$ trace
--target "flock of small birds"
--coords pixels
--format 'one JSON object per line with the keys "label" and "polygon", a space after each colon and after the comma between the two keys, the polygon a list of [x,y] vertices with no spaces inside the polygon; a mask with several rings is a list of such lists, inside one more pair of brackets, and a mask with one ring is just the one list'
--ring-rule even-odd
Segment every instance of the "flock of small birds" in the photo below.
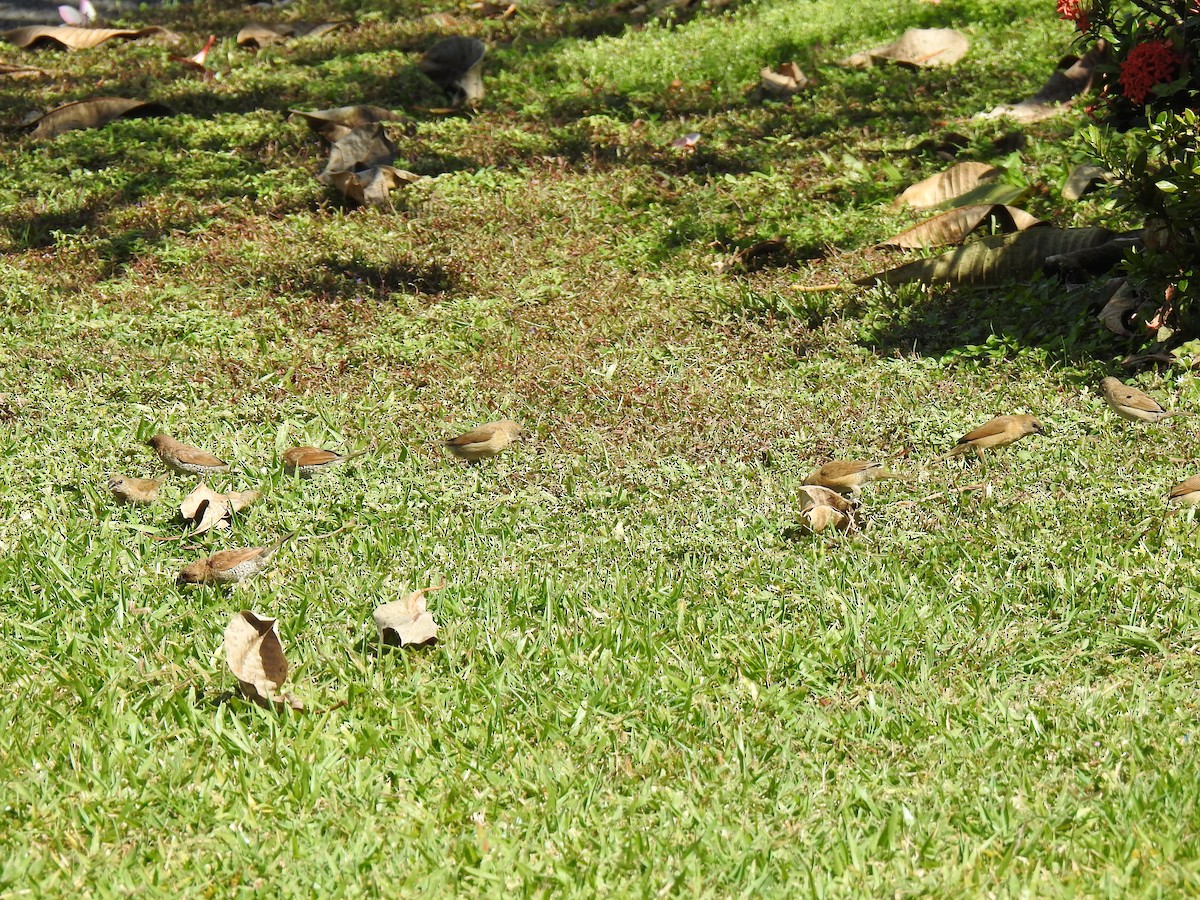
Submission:
{"label": "flock of small birds", "polygon": [[[860,506],[859,496],[863,487],[877,480],[888,479],[908,480],[908,476],[887,471],[880,462],[864,460],[839,460],[825,464],[808,475],[802,486],[801,514],[806,530],[816,534],[829,529],[848,531],[857,527],[856,515]],[[973,453],[982,461],[983,451],[1007,446],[1031,434],[1045,435],[1047,431],[1039,419],[1031,415],[1000,415],[962,436],[952,450],[938,458],[942,460]],[[1130,421],[1156,423],[1177,416],[1192,416],[1190,412],[1168,410],[1143,391],[1125,384],[1112,376],[1101,380],[1100,388],[1108,406],[1119,416]],[[1175,485],[1169,492],[1168,502],[1191,506],[1200,505],[1200,474]]]}
{"label": "flock of small birds", "polygon": [[[267,546],[224,550],[184,566],[177,578],[177,584],[232,584],[254,576],[268,568],[277,552],[299,532],[293,531]],[[482,425],[444,442],[448,452],[470,463],[476,463],[499,453],[525,436],[525,429],[513,420],[501,420]],[[231,471],[230,464],[205,450],[183,443],[166,434],[158,433],[147,442],[166,468],[177,474],[206,477]],[[347,454],[310,446],[290,448],[280,458],[286,472],[306,477],[340,466],[372,451],[366,449]],[[108,481],[109,492],[120,502],[137,505],[153,505],[167,476],[152,479],[113,474]]]}
{"label": "flock of small birds", "polygon": [[[866,460],[834,460],[815,469],[803,481],[800,513],[807,531],[818,533],[831,529],[846,531],[856,528],[862,488],[876,481],[888,479],[908,480],[908,476],[888,471],[880,462]],[[298,533],[293,531],[267,546],[225,550],[186,565],[178,574],[177,584],[232,584],[253,576],[267,568],[278,551]],[[1047,430],[1036,416],[1024,415],[1000,415],[962,436],[942,460],[973,453],[982,461],[984,451],[1005,447],[1032,434],[1045,435]],[[488,423],[445,441],[446,450],[471,464],[495,456],[526,436],[525,428],[516,421],[502,420]],[[147,442],[164,465],[174,473],[204,477],[230,471],[230,464],[208,452],[159,433]],[[1131,421],[1153,423],[1193,413],[1167,410],[1147,394],[1110,376],[1101,382],[1100,389],[1108,405],[1121,417]],[[372,452],[368,449],[346,454],[310,446],[289,448],[280,458],[285,471],[305,478],[338,467]],[[109,491],[121,502],[141,505],[154,503],[167,476],[155,479],[115,475],[108,480]],[[1173,486],[1167,502],[1193,506],[1200,505],[1200,474]]]}

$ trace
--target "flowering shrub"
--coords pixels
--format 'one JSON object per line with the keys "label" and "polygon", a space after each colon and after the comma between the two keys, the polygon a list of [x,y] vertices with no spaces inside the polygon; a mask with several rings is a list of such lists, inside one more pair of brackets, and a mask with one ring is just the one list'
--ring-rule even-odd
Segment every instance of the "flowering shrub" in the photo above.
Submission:
{"label": "flowering shrub", "polygon": [[1197,114],[1200,109],[1200,0],[1057,0],[1057,14],[1075,25],[1083,44],[1107,46],[1107,61],[1099,69],[1101,102],[1093,109],[1102,126],[1090,129],[1085,139],[1100,162],[1116,176],[1117,201],[1146,221],[1144,246],[1131,254],[1126,265],[1134,281],[1151,295],[1163,299],[1164,306],[1188,319],[1200,311],[1200,280],[1193,275],[1200,262],[1200,129]]}

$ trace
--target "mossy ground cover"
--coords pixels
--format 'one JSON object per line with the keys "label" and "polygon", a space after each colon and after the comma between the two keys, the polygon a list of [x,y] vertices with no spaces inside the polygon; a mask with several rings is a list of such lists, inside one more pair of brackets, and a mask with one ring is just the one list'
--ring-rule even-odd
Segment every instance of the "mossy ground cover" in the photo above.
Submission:
{"label": "mossy ground cover", "polygon": [[[1030,190],[1029,210],[1060,225],[1117,224],[1104,199],[1067,205],[1057,190],[1076,157],[1081,111],[1031,128],[1017,156],[992,148],[1009,126],[970,115],[1033,93],[1071,40],[1048,2],[750,2],[644,23],[606,4],[527,5],[508,23],[421,3],[296,2],[285,15],[310,21],[356,14],[354,27],[252,54],[231,39],[251,14],[234,5],[197,3],[145,12],[196,48],[216,32],[212,83],[169,62],[163,46],[138,41],[75,54],[0,52],[51,74],[0,85],[6,140],[0,150],[0,369],[5,385],[0,506],[1,854],[3,895],[385,894],[778,896],[1184,894],[1197,891],[1196,650],[1200,612],[1191,524],[1161,515],[1166,488],[1195,471],[1195,423],[1132,427],[1108,413],[1094,387],[1128,349],[1096,324],[1091,294],[1047,281],[976,293],[898,289],[804,295],[795,287],[867,275],[895,258],[870,246],[916,221],[890,198],[946,163],[917,144],[953,129],[969,139],[961,158],[997,162]],[[363,102],[406,111],[414,126],[395,131],[402,167],[433,178],[394,194],[394,210],[353,209],[314,179],[327,151],[288,111]],[[268,496],[224,534],[180,542],[172,511],[192,481],[173,477],[155,508],[116,508],[103,487],[108,473],[154,474],[145,439],[161,429],[240,463],[216,488],[263,488]],[[278,616],[296,693],[322,714],[275,713],[230,697],[220,633],[239,608]],[[878,457],[915,478],[870,489],[861,533],[833,538],[798,535],[799,482],[818,463]],[[413,68],[419,53],[448,31],[488,40],[487,99],[473,116],[439,116],[440,94]],[[955,26],[970,35],[972,53],[952,70],[841,70],[831,62],[913,26]],[[179,112],[36,142],[16,130],[22,112],[96,95],[158,99]],[[176,587],[178,567],[215,549],[261,543],[300,527],[272,572],[232,591]],[[379,652],[370,611],[444,575],[449,585],[429,598],[443,631],[430,652]],[[965,430],[1007,412],[1037,413],[1051,430],[976,464],[937,460]],[[441,439],[502,416],[525,421],[534,439],[478,468],[447,458]],[[278,453],[299,443],[377,450],[355,467],[301,483],[280,473]],[[794,58],[816,83],[789,103],[754,94],[760,67]],[[744,275],[713,267],[737,249],[780,234],[789,242],[783,263]],[[1200,387],[1179,369],[1136,382],[1173,405],[1195,408]],[[669,144],[690,131],[703,136],[691,154]]]}

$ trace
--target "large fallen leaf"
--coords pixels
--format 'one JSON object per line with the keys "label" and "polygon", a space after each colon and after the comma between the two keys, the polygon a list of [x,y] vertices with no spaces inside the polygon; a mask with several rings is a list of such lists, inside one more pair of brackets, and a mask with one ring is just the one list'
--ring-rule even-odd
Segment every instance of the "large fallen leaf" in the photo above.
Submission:
{"label": "large fallen leaf", "polygon": [[231,506],[228,498],[210,489],[205,483],[200,483],[182,501],[180,507],[180,515],[186,521],[194,525],[193,534],[202,534],[222,525],[230,514]]}
{"label": "large fallen leaf", "polygon": [[995,229],[1005,233],[1024,230],[1042,224],[1040,220],[1023,210],[1016,207],[999,204],[978,204],[955,208],[925,221],[880,243],[881,247],[891,246],[903,248],[928,248],[961,244],[969,235],[987,223],[992,223]]}
{"label": "large fallen leaf", "polygon": [[965,162],[957,164],[942,172],[911,185],[896,198],[895,205],[906,204],[911,207],[919,209],[933,208],[975,190],[983,184],[993,180],[1003,171],[998,168],[982,162]]}
{"label": "large fallen leaf", "polygon": [[421,177],[409,171],[397,169],[389,165],[383,165],[352,172],[336,172],[328,174],[331,183],[347,197],[361,204],[372,206],[386,206],[389,193],[392,189],[415,182]]}
{"label": "large fallen leaf", "polygon": [[426,606],[426,594],[430,591],[443,589],[446,585],[444,580],[440,585],[423,588],[415,591],[403,599],[383,604],[375,609],[373,616],[382,643],[389,646],[419,646],[436,641],[438,627]]}
{"label": "large fallen leaf", "polygon": [[858,68],[868,67],[878,62],[890,62],[909,67],[923,68],[953,65],[965,55],[969,48],[969,42],[965,35],[955,29],[907,29],[897,41],[856,54],[840,61],[839,65]]}
{"label": "large fallen leaf", "polygon": [[333,144],[328,162],[325,168],[317,177],[318,181],[327,184],[333,184],[332,174],[350,172],[381,166],[390,165],[395,159],[396,147],[387,137],[382,125],[376,122],[354,128]]}
{"label": "large fallen leaf", "polygon": [[224,496],[210,489],[205,483],[201,483],[185,497],[180,506],[180,513],[183,519],[194,524],[193,535],[199,535],[215,528],[227,529],[231,527],[232,517],[246,508],[261,497],[261,492],[254,490],[239,492],[232,492]]}
{"label": "large fallen leaf", "polygon": [[26,125],[36,125],[32,133],[34,137],[49,138],[73,130],[101,127],[119,118],[137,118],[175,115],[173,110],[163,104],[123,98],[99,98],[65,104],[29,121]]}
{"label": "large fallen leaf", "polygon": [[289,40],[302,37],[318,37],[347,25],[347,22],[307,23],[301,22],[271,24],[251,23],[244,26],[237,35],[236,42],[239,46],[254,48],[259,48],[274,44],[283,43]]}
{"label": "large fallen leaf", "polygon": [[6,31],[0,34],[4,39],[23,49],[28,49],[41,45],[57,45],[70,50],[91,49],[111,39],[133,40],[152,35],[164,35],[170,38],[178,37],[167,30],[157,26],[134,29],[87,28],[63,25],[65,26],[26,26]]}
{"label": "large fallen leaf", "polygon": [[292,110],[291,115],[302,117],[313,131],[332,144],[342,139],[355,129],[363,126],[386,121],[401,121],[405,117],[382,107],[367,105],[355,105],[315,111]]}
{"label": "large fallen leaf", "polygon": [[1014,105],[1000,105],[975,117],[985,119],[1005,117],[1025,123],[1038,122],[1056,115],[1071,107],[1077,97],[1089,91],[1096,76],[1095,67],[1107,59],[1107,44],[1101,40],[1081,58],[1072,61],[1071,66],[1057,70],[1035,95]]}
{"label": "large fallen leaf", "polygon": [[877,282],[890,285],[897,285],[914,282],[958,286],[994,286],[1024,282],[1041,269],[1053,258],[1096,248],[1111,243],[1117,235],[1104,228],[1063,229],[1050,227],[1041,227],[1015,234],[986,237],[939,256],[921,260],[856,280],[854,284],[867,285]]}
{"label": "large fallen leaf", "polygon": [[224,633],[224,647],[228,666],[237,679],[243,695],[254,702],[270,707],[276,704],[285,704],[295,709],[303,709],[303,704],[289,694],[279,694],[279,690],[288,676],[288,666],[277,631],[277,620],[244,610],[233,616]]}

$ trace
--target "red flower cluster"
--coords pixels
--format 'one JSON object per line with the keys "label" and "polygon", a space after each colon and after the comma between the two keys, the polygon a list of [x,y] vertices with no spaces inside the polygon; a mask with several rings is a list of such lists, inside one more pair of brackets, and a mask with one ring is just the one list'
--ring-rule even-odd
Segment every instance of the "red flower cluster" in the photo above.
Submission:
{"label": "red flower cluster", "polygon": [[1085,7],[1085,0],[1057,0],[1057,12],[1062,19],[1074,22],[1078,30],[1082,32],[1087,30],[1089,26],[1088,11]]}
{"label": "red flower cluster", "polygon": [[1135,104],[1143,104],[1154,85],[1168,81],[1179,69],[1182,63],[1181,57],[1169,41],[1160,39],[1147,41],[1134,46],[1121,66],[1119,79],[1125,97]]}

